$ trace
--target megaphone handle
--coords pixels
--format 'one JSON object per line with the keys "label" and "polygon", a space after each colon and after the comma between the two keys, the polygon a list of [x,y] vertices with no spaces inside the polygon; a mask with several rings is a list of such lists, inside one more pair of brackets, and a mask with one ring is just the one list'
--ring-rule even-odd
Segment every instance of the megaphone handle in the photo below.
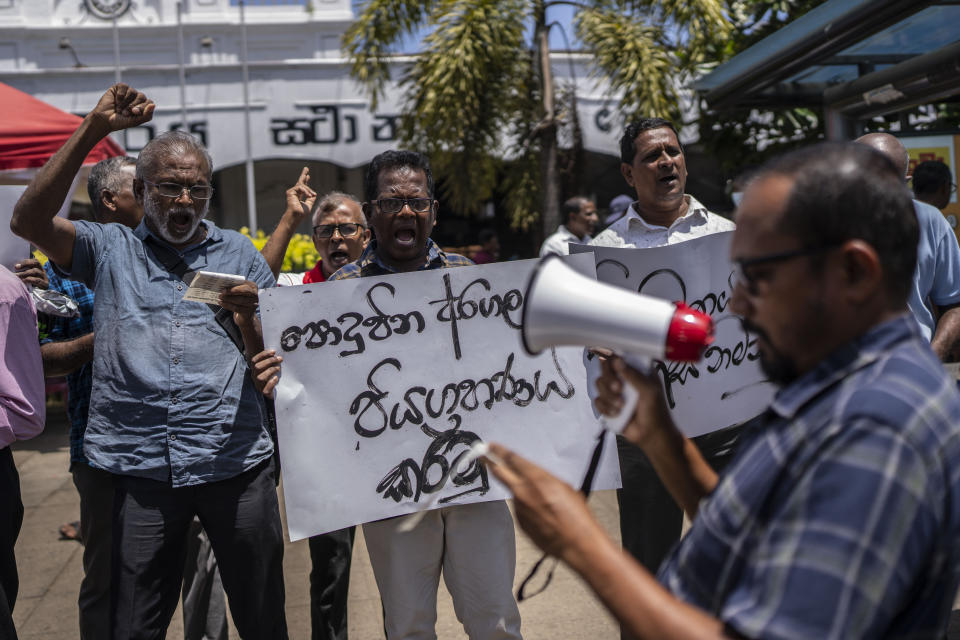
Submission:
{"label": "megaphone handle", "polygon": [[[620,412],[615,416],[604,416],[602,420],[604,428],[619,435],[633,416],[638,402],[638,391],[628,381],[624,380],[622,388],[622,396],[624,403]],[[641,371],[649,371],[652,365],[652,361],[646,357],[634,354],[617,354],[630,366]]]}

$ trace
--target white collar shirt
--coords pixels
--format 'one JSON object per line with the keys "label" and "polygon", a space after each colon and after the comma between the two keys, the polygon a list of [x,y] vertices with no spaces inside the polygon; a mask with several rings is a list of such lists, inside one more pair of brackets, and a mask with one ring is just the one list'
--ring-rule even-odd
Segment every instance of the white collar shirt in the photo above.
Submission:
{"label": "white collar shirt", "polygon": [[698,201],[693,196],[685,195],[688,203],[687,213],[677,219],[668,227],[648,223],[637,213],[634,202],[630,205],[624,216],[594,238],[589,244],[595,246],[630,248],[646,248],[668,245],[715,233],[732,230],[736,227],[732,221],[710,212]]}
{"label": "white collar shirt", "polygon": [[556,232],[544,240],[540,250],[540,258],[550,254],[565,255],[569,255],[569,243],[580,244],[587,244],[591,242],[591,236],[588,234],[582,238],[577,236],[561,224],[558,228]]}

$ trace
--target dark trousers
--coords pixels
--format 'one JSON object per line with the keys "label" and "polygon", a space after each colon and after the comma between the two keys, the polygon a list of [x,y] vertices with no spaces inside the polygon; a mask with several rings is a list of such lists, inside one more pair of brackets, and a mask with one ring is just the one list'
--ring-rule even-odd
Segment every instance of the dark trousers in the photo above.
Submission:
{"label": "dark trousers", "polygon": [[[623,487],[617,493],[620,515],[620,527],[623,547],[654,575],[679,538],[682,530],[683,513],[659,478],[647,456],[637,447],[618,436],[617,443]],[[718,472],[729,462],[733,455],[737,439],[742,429],[740,425],[694,438],[694,442],[708,463]],[[621,633],[624,639],[631,638],[625,633]]]}
{"label": "dark trousers", "polygon": [[311,624],[312,640],[347,640],[347,601],[353,544],[355,535],[355,526],[308,538],[312,567],[310,578]]}
{"label": "dark trousers", "polygon": [[115,488],[113,474],[103,470],[94,468],[83,462],[73,462],[69,467],[80,498],[80,512],[81,530],[84,548],[83,553],[84,576],[81,582],[78,600],[80,635],[81,640],[93,640],[109,638],[111,606],[111,570],[113,509]]}
{"label": "dark trousers", "polygon": [[0,452],[0,640],[16,640],[17,636],[13,623],[12,615],[19,588],[19,582],[15,554],[15,545],[23,522],[24,510],[21,498],[19,478],[10,447],[4,447]]}
{"label": "dark trousers", "polygon": [[285,640],[287,636],[284,608],[284,586],[282,570],[283,544],[272,458],[231,479],[174,489],[169,483],[128,476],[116,476],[117,490],[114,508],[113,603],[113,640],[163,639],[177,603],[187,549],[187,536],[192,519],[196,514],[207,533],[219,566],[222,582],[239,635],[246,640]]}
{"label": "dark trousers", "polygon": [[209,539],[198,519],[194,518],[191,523],[187,544],[188,550],[187,554],[182,592],[184,627],[184,640],[228,640],[228,629],[226,605],[223,587],[216,561]]}

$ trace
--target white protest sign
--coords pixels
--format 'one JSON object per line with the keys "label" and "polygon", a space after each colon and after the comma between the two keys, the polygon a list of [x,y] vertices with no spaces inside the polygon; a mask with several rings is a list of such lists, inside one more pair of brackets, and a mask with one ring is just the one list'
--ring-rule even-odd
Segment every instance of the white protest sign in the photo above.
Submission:
{"label": "white protest sign", "polygon": [[14,207],[25,189],[27,185],[0,185],[0,264],[12,270],[15,263],[26,258],[30,257],[30,247],[28,242],[14,235],[10,228],[10,222]]}
{"label": "white protest sign", "polygon": [[761,413],[770,404],[774,389],[760,369],[755,336],[745,331],[739,319],[729,308],[732,292],[732,266],[729,259],[729,247],[733,232],[724,232],[662,247],[632,249],[571,245],[571,254],[594,253],[597,280],[645,294],[673,301],[681,301],[712,316],[715,324],[715,339],[697,363],[657,362],[655,366],[662,379],[668,403],[675,422],[687,435],[692,437],[741,423]]}
{"label": "white protest sign", "polygon": [[[287,522],[293,540],[369,521],[414,512],[439,491],[437,506],[508,498],[508,494],[477,461],[459,473],[457,465],[475,440],[502,442],[575,486],[583,479],[598,430],[587,392],[581,348],[561,348],[532,357],[524,353],[519,334],[525,285],[537,261],[529,260],[270,289],[260,293],[264,343],[283,357],[281,380],[275,392]],[[606,490],[620,485],[613,438],[609,437],[593,487]],[[592,271],[591,256],[570,257],[580,271]],[[441,486],[441,480],[450,469],[449,479]]]}

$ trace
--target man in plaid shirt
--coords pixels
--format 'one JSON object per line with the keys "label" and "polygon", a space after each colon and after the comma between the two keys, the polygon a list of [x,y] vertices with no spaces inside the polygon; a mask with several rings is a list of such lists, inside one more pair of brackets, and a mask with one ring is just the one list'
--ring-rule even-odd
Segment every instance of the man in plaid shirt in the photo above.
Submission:
{"label": "man in plaid shirt", "polygon": [[[458,617],[470,638],[481,640],[520,640],[520,614],[511,590],[515,568],[515,541],[513,521],[504,500],[443,507],[428,512],[412,531],[403,532],[399,529],[416,513],[363,524],[364,537],[383,604],[386,639],[435,638],[437,588],[442,571]],[[363,210],[375,234],[359,259],[340,268],[328,281],[473,265],[467,257],[442,251],[430,238],[439,206],[434,197],[434,182],[427,157],[411,151],[387,151],[373,158],[365,173]],[[263,393],[270,394],[278,379],[280,361],[271,349],[253,357],[254,380]]]}
{"label": "man in plaid shirt", "polygon": [[[53,319],[47,336],[41,340],[44,371],[46,377],[66,376],[68,387],[68,412],[70,420],[70,470],[80,498],[82,536],[84,544],[83,564],[84,572],[78,600],[81,638],[109,637],[110,628],[110,588],[111,538],[114,485],[111,473],[90,466],[82,450],[91,392],[94,331],[93,311],[95,294],[82,283],[60,277],[48,261],[43,267],[46,282],[37,284],[65,294],[77,303],[79,315],[72,318],[57,317]],[[128,157],[113,157],[100,162],[91,170],[87,186],[95,219],[103,224],[113,222],[136,228],[143,215],[142,209],[135,201],[132,189],[136,160]],[[24,267],[36,266],[34,261],[25,261]],[[21,277],[40,268],[21,272]],[[66,535],[68,524],[60,529]]]}
{"label": "man in plaid shirt", "polygon": [[674,498],[693,520],[692,528],[661,567],[657,579],[621,551],[598,527],[577,492],[501,446],[491,448],[503,460],[492,469],[515,493],[518,520],[538,544],[578,571],[627,630],[639,638],[943,638],[960,578],[960,395],[908,312],[906,303],[916,260],[918,226],[909,195],[891,161],[863,144],[820,144],[783,157],[762,169],[745,191],[731,248],[736,277],[731,306],[757,338],[763,369],[780,388],[767,412],[746,425],[737,455],[719,478],[672,422],[658,382],[612,359],[598,383],[597,408],[609,416],[622,408],[623,379],[639,390],[638,408],[623,435],[646,451]]}

